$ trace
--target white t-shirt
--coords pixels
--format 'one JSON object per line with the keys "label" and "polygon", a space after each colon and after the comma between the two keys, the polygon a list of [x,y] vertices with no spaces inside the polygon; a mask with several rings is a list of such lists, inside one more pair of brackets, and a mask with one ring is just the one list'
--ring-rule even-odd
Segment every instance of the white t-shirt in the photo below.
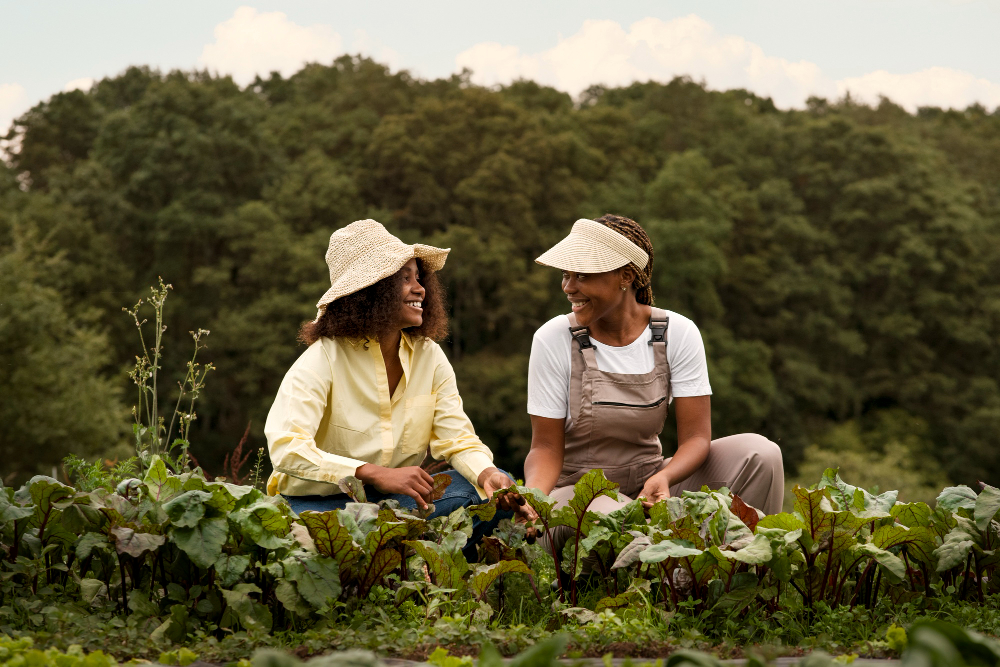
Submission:
{"label": "white t-shirt", "polygon": [[[575,345],[569,332],[568,316],[560,315],[548,321],[537,330],[533,338],[528,370],[528,413],[535,416],[566,419],[565,429],[569,430],[572,422],[569,399],[571,376],[571,356]],[[705,351],[699,328],[688,318],[670,311],[665,311],[669,321],[667,335],[667,358],[671,371],[671,392],[674,397],[711,395]],[[622,347],[609,346],[592,338],[598,368],[603,371],[626,374],[644,374],[653,370],[655,363],[653,346],[649,345],[651,330],[647,326],[641,335],[630,344]]]}

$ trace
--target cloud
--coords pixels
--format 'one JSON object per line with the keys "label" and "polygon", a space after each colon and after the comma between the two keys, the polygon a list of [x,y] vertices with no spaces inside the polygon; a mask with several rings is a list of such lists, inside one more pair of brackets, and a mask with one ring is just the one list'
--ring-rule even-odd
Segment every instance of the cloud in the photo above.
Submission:
{"label": "cloud", "polygon": [[399,69],[403,66],[401,55],[395,50],[389,47],[377,39],[372,37],[364,29],[358,29],[354,31],[354,37],[351,47],[351,52],[365,54],[372,58],[378,62],[388,66],[392,69]]}
{"label": "cloud", "polygon": [[64,92],[67,92],[75,90],[89,91],[95,82],[95,79],[90,77],[84,77],[82,78],[75,79],[67,83],[64,87]]}
{"label": "cloud", "polygon": [[282,12],[260,12],[249,6],[239,7],[232,17],[216,26],[214,30],[215,41],[205,46],[199,59],[199,65],[223,73],[231,74],[236,82],[244,85],[252,81],[257,73],[264,75],[276,70],[287,77],[308,62],[329,62],[343,52],[343,39],[331,27],[323,25],[305,27],[294,23]]}
{"label": "cloud", "polygon": [[0,84],[0,136],[5,135],[9,129],[13,119],[22,114],[29,106],[26,91],[23,86],[16,84]]}
{"label": "cloud", "polygon": [[645,80],[666,81],[683,74],[705,82],[713,89],[745,88],[760,95],[771,97],[779,107],[802,107],[810,95],[836,99],[847,91],[863,100],[876,103],[882,94],[912,111],[926,105],[963,108],[977,101],[988,106],[1000,106],[1000,85],[966,72],[940,67],[907,74],[892,74],[882,70],[836,81],[823,74],[819,66],[806,60],[792,61],[765,53],[760,46],[738,36],[720,34],[707,22],[694,14],[666,21],[649,17],[633,23],[627,30],[614,20],[586,21],[575,35],[560,37],[554,47],[538,53],[524,54],[515,46],[490,41],[477,44],[456,56],[456,67],[472,69],[474,82],[484,85],[508,83],[519,78],[532,79],[576,95],[592,84],[618,86]]}
{"label": "cloud", "polygon": [[560,39],[553,48],[537,54],[522,54],[517,47],[490,43],[477,44],[456,56],[456,65],[474,70],[473,81],[487,85],[507,82],[518,77],[531,78],[576,95],[591,84],[615,86],[643,80],[669,80],[678,75],[688,75],[717,89],[744,88],[772,97],[781,106],[798,106],[810,94],[835,94],[837,89],[833,81],[824,76],[816,64],[806,61],[795,62],[765,54],[759,46],[740,37],[720,34],[706,21],[694,14],[667,21],[650,17],[635,22],[626,30],[614,20],[586,21],[576,34]]}
{"label": "cloud", "polygon": [[944,67],[934,67],[908,74],[894,74],[881,69],[858,77],[845,78],[837,82],[838,92],[842,95],[849,91],[856,98],[869,103],[877,103],[881,94],[912,112],[922,106],[934,106],[963,109],[976,102],[991,108],[1000,106],[1000,84],[973,75],[967,72]]}

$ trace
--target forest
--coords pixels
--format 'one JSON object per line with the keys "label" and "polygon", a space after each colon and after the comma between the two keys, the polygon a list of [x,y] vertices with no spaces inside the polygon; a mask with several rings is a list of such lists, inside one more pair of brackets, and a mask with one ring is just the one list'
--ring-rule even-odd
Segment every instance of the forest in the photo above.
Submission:
{"label": "forest", "polygon": [[[142,349],[129,310],[161,279],[173,286],[165,308],[163,386],[182,381],[193,347],[190,333],[204,329],[198,359],[212,365],[190,429],[191,453],[206,472],[233,477],[222,463],[245,435],[247,452],[264,446],[263,422],[284,372],[303,349],[295,334],[329,284],[323,257],[330,232],[359,218],[374,217],[405,240],[453,248],[441,277],[450,297],[451,333],[445,344],[472,422],[502,467],[520,474],[531,435],[525,405],[527,361],[534,329],[566,308],[557,272],[532,261],[581,218],[617,213],[640,221],[653,239],[655,304],[693,318],[705,339],[713,391],[713,434],[759,432],[782,445],[788,475],[814,479],[830,464],[862,487],[900,488],[900,501],[931,500],[944,485],[1000,478],[1000,353],[1000,114],[977,106],[961,111],[926,108],[913,114],[885,99],[876,108],[844,100],[811,99],[806,109],[785,110],[745,90],[713,91],[687,78],[588,90],[578,99],[526,80],[492,90],[471,84],[467,73],[429,82],[360,57],[343,57],[328,65],[312,64],[287,79],[275,73],[242,89],[226,76],[135,67],[83,90],[55,94],[17,119],[5,139],[0,175],[0,446],[4,485],[20,484],[36,473],[52,474],[66,455],[113,461],[133,454],[130,410],[137,392],[126,372]],[[663,434],[668,453],[675,437],[669,424]]]}

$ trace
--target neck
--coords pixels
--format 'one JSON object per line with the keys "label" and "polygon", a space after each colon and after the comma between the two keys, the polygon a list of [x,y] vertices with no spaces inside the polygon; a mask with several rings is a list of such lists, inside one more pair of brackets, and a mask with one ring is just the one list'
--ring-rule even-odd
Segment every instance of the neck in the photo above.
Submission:
{"label": "neck", "polygon": [[401,340],[401,330],[397,330],[390,334],[380,336],[379,340],[379,344],[383,358],[387,360],[397,357]]}
{"label": "neck", "polygon": [[592,323],[590,327],[591,333],[602,342],[614,346],[622,346],[627,345],[634,341],[648,323],[650,316],[650,307],[640,304],[633,299],[626,299],[621,307],[616,309]]}

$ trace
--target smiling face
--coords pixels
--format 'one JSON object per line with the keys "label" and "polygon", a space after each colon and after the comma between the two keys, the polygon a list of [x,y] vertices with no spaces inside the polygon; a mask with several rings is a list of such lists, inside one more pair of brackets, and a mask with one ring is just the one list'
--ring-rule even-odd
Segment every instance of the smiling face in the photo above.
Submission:
{"label": "smiling face", "polygon": [[601,273],[585,274],[568,271],[562,271],[562,288],[570,303],[580,326],[590,326],[596,321],[623,308],[628,300],[635,301],[634,291],[630,288],[635,275],[631,268],[627,266],[623,268]]}
{"label": "smiling face", "polygon": [[410,259],[401,269],[402,280],[399,325],[400,329],[419,326],[423,323],[423,302],[425,295],[425,290],[420,281],[419,271],[416,259]]}

